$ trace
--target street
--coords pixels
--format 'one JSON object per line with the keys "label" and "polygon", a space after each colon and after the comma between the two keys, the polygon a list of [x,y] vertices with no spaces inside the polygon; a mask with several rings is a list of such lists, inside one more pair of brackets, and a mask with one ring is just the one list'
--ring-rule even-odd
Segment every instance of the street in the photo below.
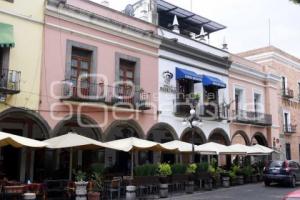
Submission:
{"label": "street", "polygon": [[288,192],[296,190],[300,188],[300,185],[297,186],[297,188],[291,188],[283,186],[275,185],[270,186],[272,187],[265,187],[262,182],[257,184],[249,184],[241,186],[237,186],[228,188],[222,188],[211,191],[203,192],[199,193],[195,193],[191,195],[186,195],[168,198],[168,199],[173,200],[187,200],[185,199],[192,200],[282,200],[285,194],[289,193]]}

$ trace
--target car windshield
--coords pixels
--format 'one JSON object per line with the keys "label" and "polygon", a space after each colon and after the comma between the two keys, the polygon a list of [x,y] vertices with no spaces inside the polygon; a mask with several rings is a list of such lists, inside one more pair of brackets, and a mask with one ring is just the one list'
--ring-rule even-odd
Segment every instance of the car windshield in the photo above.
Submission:
{"label": "car windshield", "polygon": [[282,167],[283,163],[283,161],[271,161],[269,165],[270,168],[277,167]]}

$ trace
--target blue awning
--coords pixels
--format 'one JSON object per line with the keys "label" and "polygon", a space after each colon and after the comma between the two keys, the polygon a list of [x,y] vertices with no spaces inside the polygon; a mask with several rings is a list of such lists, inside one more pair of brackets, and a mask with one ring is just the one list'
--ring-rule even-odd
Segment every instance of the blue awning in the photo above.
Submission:
{"label": "blue awning", "polygon": [[215,77],[210,76],[206,75],[203,75],[203,79],[202,77],[203,82],[203,86],[211,87],[222,88],[226,88],[226,83],[225,83],[221,80]]}
{"label": "blue awning", "polygon": [[202,76],[195,73],[195,72],[180,68],[176,68],[176,77],[177,81],[179,79],[187,79],[191,80],[195,82],[202,82]]}

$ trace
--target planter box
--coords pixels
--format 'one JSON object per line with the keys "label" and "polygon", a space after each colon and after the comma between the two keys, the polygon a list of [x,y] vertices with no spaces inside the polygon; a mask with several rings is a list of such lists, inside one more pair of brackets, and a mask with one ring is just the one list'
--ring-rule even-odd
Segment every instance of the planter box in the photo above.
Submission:
{"label": "planter box", "polygon": [[185,188],[187,194],[192,194],[194,191],[194,181],[188,181]]}
{"label": "planter box", "polygon": [[85,200],[87,199],[86,194],[87,196],[87,188],[88,182],[80,181],[82,182],[75,182],[76,187],[75,192],[76,196],[76,200]]}
{"label": "planter box", "polygon": [[98,192],[89,192],[88,195],[88,200],[100,200],[100,193]]}
{"label": "planter box", "polygon": [[160,194],[160,198],[167,198],[168,196],[168,184],[160,184],[160,189],[159,190]]}
{"label": "planter box", "polygon": [[211,178],[209,179],[207,179],[204,184],[204,185],[205,190],[209,190],[208,191],[212,190],[213,187],[212,182],[213,182]]}
{"label": "planter box", "polygon": [[238,185],[243,185],[244,183],[244,177],[242,176],[237,176],[236,179]]}
{"label": "planter box", "polygon": [[222,177],[222,186],[226,188],[230,187],[230,177]]}

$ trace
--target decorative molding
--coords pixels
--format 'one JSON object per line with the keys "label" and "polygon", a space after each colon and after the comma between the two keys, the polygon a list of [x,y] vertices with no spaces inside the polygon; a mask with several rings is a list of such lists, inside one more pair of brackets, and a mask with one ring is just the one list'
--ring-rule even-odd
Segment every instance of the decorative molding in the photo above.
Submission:
{"label": "decorative molding", "polygon": [[280,54],[276,52],[265,52],[267,53],[263,53],[251,56],[248,56],[245,58],[259,63],[270,61],[272,61],[274,60],[286,65],[289,67],[294,68],[297,70],[300,70],[300,63],[293,60]]}
{"label": "decorative molding", "polygon": [[155,34],[150,31],[139,29],[129,25],[116,21],[112,19],[101,16],[95,13],[90,12],[70,5],[65,5],[60,8],[55,7],[49,4],[45,7],[47,9],[45,13],[46,15],[54,17],[68,21],[77,24],[85,26],[89,28],[96,29],[107,33],[113,35],[130,40],[136,42],[142,43],[155,48],[158,48],[160,44],[160,40]]}
{"label": "decorative molding", "polygon": [[[276,83],[281,81],[281,77],[274,74],[266,73],[258,71],[240,64],[235,63],[234,62],[229,70],[229,71],[234,72],[241,75],[246,76],[250,78],[253,78],[257,80],[270,82],[272,83]],[[234,77],[233,75],[232,77]]]}
{"label": "decorative molding", "polygon": [[24,15],[14,12],[5,10],[0,8],[0,13],[6,14],[20,19],[32,22],[38,24],[42,25],[45,23],[42,21],[31,18],[33,17],[29,15],[28,16]]}
{"label": "decorative molding", "polygon": [[65,27],[50,23],[46,23],[46,26],[62,31],[63,31],[77,35],[95,40],[100,41],[107,44],[123,48],[133,51],[137,52],[138,53],[142,53],[150,56],[157,57],[158,57],[158,53],[153,53],[153,52],[138,48],[135,47],[130,45],[119,43],[121,42],[116,42],[112,40],[106,39],[105,38],[93,35],[83,32],[78,31],[73,29],[70,29]]}

